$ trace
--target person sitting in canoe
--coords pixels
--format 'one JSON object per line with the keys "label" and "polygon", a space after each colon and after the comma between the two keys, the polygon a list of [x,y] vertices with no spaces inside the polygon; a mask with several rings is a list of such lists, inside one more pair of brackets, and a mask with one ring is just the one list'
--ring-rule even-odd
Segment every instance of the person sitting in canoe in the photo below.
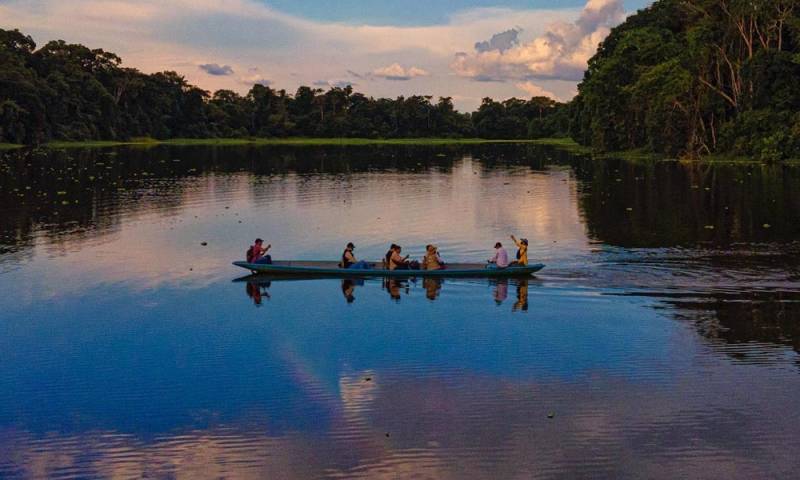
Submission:
{"label": "person sitting in canoe", "polygon": [[527,266],[528,262],[527,252],[528,246],[528,240],[524,238],[519,240],[517,240],[515,236],[511,234],[511,238],[514,242],[518,248],[516,256],[516,261],[511,263],[514,266]]}
{"label": "person sitting in canoe", "polygon": [[506,251],[500,242],[497,242],[494,247],[495,249],[495,253],[493,257],[488,260],[489,264],[489,268],[504,268],[508,267],[509,263],[508,259],[508,255]]}
{"label": "person sitting in canoe", "polygon": [[426,246],[426,253],[423,259],[422,264],[422,268],[426,270],[440,270],[445,268],[444,263],[441,258],[438,252],[438,248],[434,245],[430,244]]}
{"label": "person sitting in canoe", "polygon": [[409,270],[410,268],[409,256],[407,255],[404,257],[401,256],[402,248],[398,245],[393,245],[392,251],[390,249],[391,255],[388,256],[388,270]]}
{"label": "person sitting in canoe", "polygon": [[398,247],[395,243],[390,245],[389,249],[384,256],[382,263],[383,263],[383,269],[387,270],[389,269],[390,261],[391,258],[394,253],[394,250]]}
{"label": "person sitting in canoe", "polygon": [[341,261],[339,267],[347,269],[369,269],[370,267],[368,263],[364,261],[357,261],[356,257],[355,257],[353,252],[355,248],[354,244],[351,242],[349,242],[346,247],[342,255]]}
{"label": "person sitting in canoe", "polygon": [[248,263],[257,264],[272,264],[271,256],[267,254],[268,250],[271,248],[271,244],[266,246],[266,248],[263,247],[263,239],[257,238],[252,246],[247,250],[246,257]]}

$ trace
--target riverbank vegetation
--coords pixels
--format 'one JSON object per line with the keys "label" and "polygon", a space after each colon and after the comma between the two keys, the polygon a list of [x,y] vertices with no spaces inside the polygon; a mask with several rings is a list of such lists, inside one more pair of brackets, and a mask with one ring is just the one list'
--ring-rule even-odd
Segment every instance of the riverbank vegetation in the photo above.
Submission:
{"label": "riverbank vegetation", "polygon": [[749,157],[769,161],[800,157],[800,33],[800,0],[660,0],[629,18],[610,33],[590,62],[578,95],[570,104],[570,134],[580,143],[601,151],[640,149],[675,156],[725,155]]}
{"label": "riverbank vegetation", "polygon": [[0,30],[0,144],[100,145],[156,142],[218,144],[244,143],[327,144],[390,143],[402,140],[412,144],[461,141],[541,139],[563,138],[558,146],[584,152],[632,152],[674,157],[747,157],[767,161],[800,158],[800,12],[800,0],[658,0],[613,29],[592,58],[574,100],[564,104],[545,97],[497,101],[486,97],[475,112],[457,112],[451,98],[416,95],[391,99],[369,97],[348,87],[323,90],[302,86],[293,93],[256,84],[244,96],[226,89],[211,93],[192,85],[174,71],[147,74],[122,66],[120,58],[111,52],[53,40],[38,49],[32,38],[16,30]]}
{"label": "riverbank vegetation", "polygon": [[[149,138],[136,138],[128,140],[112,141],[56,141],[45,143],[43,147],[56,148],[135,146],[144,147],[161,145],[180,146],[244,146],[248,145],[257,146],[265,145],[288,146],[348,146],[371,145],[397,145],[420,146],[490,144],[515,143],[562,144],[562,140],[577,146],[573,141],[566,139],[544,139],[540,140],[522,139],[447,138],[350,138],[346,137],[326,138],[293,137],[281,138],[268,138],[250,137],[248,138],[181,138],[160,140]],[[22,146],[23,145],[9,145],[10,148]]]}
{"label": "riverbank vegetation", "polygon": [[54,141],[127,141],[134,137],[170,138],[287,138],[291,137],[388,139],[445,138],[522,139],[537,136],[565,135],[568,126],[565,106],[545,97],[522,100],[514,98],[501,102],[486,98],[477,111],[470,113],[457,112],[451,99],[417,95],[392,99],[368,97],[348,87],[334,87],[326,91],[302,86],[293,94],[256,83],[245,96],[229,90],[221,90],[211,93],[192,85],[175,72],[144,73],[121,66],[121,59],[112,53],[54,40],[37,49],[33,39],[18,31],[0,30],[0,142],[38,144]]}

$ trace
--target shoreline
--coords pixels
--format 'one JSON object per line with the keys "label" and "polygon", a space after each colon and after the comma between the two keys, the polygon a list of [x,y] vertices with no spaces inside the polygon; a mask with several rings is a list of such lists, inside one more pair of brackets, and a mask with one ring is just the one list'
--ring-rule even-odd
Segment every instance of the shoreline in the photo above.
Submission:
{"label": "shoreline", "polygon": [[[171,146],[322,146],[398,145],[421,145],[419,146],[494,144],[505,144],[522,143],[535,144],[540,140],[522,139],[493,139],[471,138],[408,138],[386,139],[354,138],[315,138],[289,137],[287,138],[180,138],[161,140],[148,138],[119,141],[54,141],[41,144],[38,148],[62,149],[67,148],[98,148],[123,146],[146,147],[166,145]],[[0,149],[37,148],[29,145],[0,143]]]}
{"label": "shoreline", "polygon": [[[42,144],[37,147],[22,144],[0,143],[0,152],[28,148],[63,149],[94,148],[178,146],[297,146],[436,146],[478,145],[501,144],[523,144],[547,146],[576,155],[591,156],[596,159],[621,159],[633,162],[679,161],[681,162],[722,164],[727,163],[768,165],[764,162],[745,157],[722,154],[715,154],[694,159],[686,158],[673,158],[640,150],[612,152],[596,152],[592,148],[581,145],[570,138],[508,139],[462,138],[407,138],[385,139],[355,138],[317,138],[290,137],[286,138],[203,138],[199,139],[183,138],[160,140],[149,138],[139,138],[123,141],[55,141]],[[800,159],[787,159],[774,165],[800,165]]]}

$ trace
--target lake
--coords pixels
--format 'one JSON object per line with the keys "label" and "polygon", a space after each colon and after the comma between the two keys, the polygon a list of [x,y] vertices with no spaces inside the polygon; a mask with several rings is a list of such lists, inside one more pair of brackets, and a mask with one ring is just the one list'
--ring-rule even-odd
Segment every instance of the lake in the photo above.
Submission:
{"label": "lake", "polygon": [[[800,461],[800,203],[799,166],[594,160],[532,145],[477,145],[456,147],[159,147],[0,153],[0,477],[5,478],[754,478],[794,477]],[[548,266],[531,279],[362,280],[254,278],[233,266],[256,236],[264,238],[276,259],[338,260],[347,241],[354,241],[358,259],[377,260],[393,241],[417,259],[429,242],[437,244],[445,261],[486,261],[496,240],[512,247],[510,234],[530,239],[529,258]]]}

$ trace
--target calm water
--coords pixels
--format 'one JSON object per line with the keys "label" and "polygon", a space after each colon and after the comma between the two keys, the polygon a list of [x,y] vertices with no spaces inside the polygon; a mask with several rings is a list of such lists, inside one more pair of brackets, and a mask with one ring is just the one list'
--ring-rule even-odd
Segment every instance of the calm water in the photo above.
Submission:
{"label": "calm water", "polygon": [[[800,167],[599,162],[532,147],[423,148],[156,148],[0,155],[0,478],[317,478],[793,478],[800,464]],[[418,257],[427,243],[437,242],[445,259],[483,261],[511,233],[530,238],[530,257],[549,266],[530,280],[361,281],[252,279],[231,265],[257,235],[268,240],[277,258],[336,259],[346,241],[355,241],[359,258],[377,259],[392,241]]]}

